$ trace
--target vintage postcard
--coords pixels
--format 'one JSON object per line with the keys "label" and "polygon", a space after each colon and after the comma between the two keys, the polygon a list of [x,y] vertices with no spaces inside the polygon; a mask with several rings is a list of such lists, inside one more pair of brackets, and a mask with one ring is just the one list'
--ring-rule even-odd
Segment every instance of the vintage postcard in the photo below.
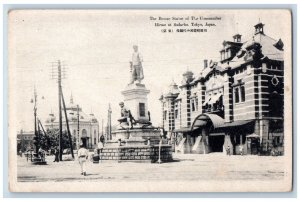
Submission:
{"label": "vintage postcard", "polygon": [[291,11],[286,9],[258,9],[132,10],[45,10],[11,10],[8,14],[8,27],[9,65],[8,69],[9,155],[9,187],[11,192],[287,192],[292,191],[292,20]]}

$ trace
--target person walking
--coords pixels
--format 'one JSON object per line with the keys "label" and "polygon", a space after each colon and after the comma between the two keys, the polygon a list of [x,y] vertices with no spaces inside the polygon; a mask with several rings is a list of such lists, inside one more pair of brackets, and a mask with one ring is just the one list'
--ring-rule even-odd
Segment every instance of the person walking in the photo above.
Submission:
{"label": "person walking", "polygon": [[230,146],[228,145],[226,149],[227,155],[230,156],[231,155],[230,152]]}
{"label": "person walking", "polygon": [[59,151],[56,147],[54,152],[55,158],[56,159],[52,162],[59,162]]}
{"label": "person walking", "polygon": [[88,151],[83,145],[82,143],[80,146],[80,149],[78,151],[78,160],[81,167],[81,175],[87,176],[86,175],[86,162],[88,158]]}

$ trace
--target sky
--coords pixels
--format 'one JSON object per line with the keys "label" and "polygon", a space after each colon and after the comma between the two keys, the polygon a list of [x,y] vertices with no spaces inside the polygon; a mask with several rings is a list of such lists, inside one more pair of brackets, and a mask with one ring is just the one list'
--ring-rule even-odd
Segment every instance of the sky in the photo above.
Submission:
{"label": "sky", "polygon": [[[265,24],[265,34],[275,39],[287,40],[286,33],[289,28],[289,12],[280,10],[159,10],[44,10],[20,10],[9,13],[9,106],[10,126],[17,130],[33,130],[33,105],[30,101],[33,97],[34,85],[38,95],[38,116],[43,123],[50,112],[58,115],[58,89],[56,80],[51,78],[52,72],[57,73],[57,61],[61,60],[66,74],[62,84],[63,91],[67,106],[72,93],[75,104],[79,104],[86,114],[93,112],[98,119],[101,127],[102,118],[105,126],[107,121],[107,113],[109,102],[112,108],[112,123],[116,124],[120,113],[119,102],[123,100],[121,93],[130,81],[129,63],[133,50],[132,46],[137,44],[144,59],[143,66],[145,78],[143,82],[150,91],[148,98],[148,108],[151,113],[152,124],[159,127],[161,118],[161,104],[159,100],[160,95],[166,91],[173,79],[179,85],[185,71],[192,70],[197,76],[203,67],[203,59],[218,61],[223,40],[232,40],[232,36],[237,33],[242,34],[242,41],[250,39],[254,32],[254,25],[260,21]],[[178,21],[150,20],[151,16],[156,18],[179,17],[220,17],[221,20],[200,21],[203,23],[215,23],[215,27],[210,27],[206,33],[176,33],[177,27],[172,27],[173,33],[165,33],[161,31],[162,27],[155,27],[153,23],[193,22],[191,21]]]}

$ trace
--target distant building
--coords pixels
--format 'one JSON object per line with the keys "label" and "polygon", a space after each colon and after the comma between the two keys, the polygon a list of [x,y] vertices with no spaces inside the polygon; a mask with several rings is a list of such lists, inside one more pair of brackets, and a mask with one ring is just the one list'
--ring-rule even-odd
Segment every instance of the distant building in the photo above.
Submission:
{"label": "distant building", "polygon": [[[83,112],[81,107],[79,105],[75,105],[73,102],[73,97],[71,96],[70,102],[69,106],[66,106],[67,113],[70,132],[72,137],[73,143],[76,144],[77,142],[78,137],[79,139],[79,144],[82,143],[88,148],[92,148],[96,147],[100,137],[99,136],[99,123],[93,113],[91,113],[88,115]],[[50,113],[45,123],[45,127],[46,131],[48,129],[59,128],[59,122],[58,118],[55,117],[54,114]],[[65,119],[63,114],[62,124],[64,132],[65,131],[67,131],[67,127]],[[78,132],[78,128],[79,130],[79,135]]]}
{"label": "distant building", "polygon": [[33,140],[34,136],[34,132],[33,131],[27,132],[26,132],[22,130],[17,134],[17,147],[18,151],[21,150],[23,152],[34,148]]}
{"label": "distant building", "polygon": [[169,91],[161,96],[160,100],[162,104],[162,121],[164,129],[177,141],[177,149],[184,153],[198,153],[223,152],[229,147],[232,154],[238,154],[242,153],[247,154],[268,153],[272,149],[283,151],[283,143],[284,139],[283,130],[284,78],[283,42],[280,40],[275,40],[264,34],[264,24],[260,23],[254,26],[255,30],[253,37],[245,41],[242,40],[242,36],[239,34],[234,35],[232,41],[224,41],[222,49],[220,51],[220,61],[216,62],[212,61],[204,60],[204,65],[199,75],[195,75],[190,71],[184,72],[182,81],[179,86],[173,82],[169,87]]}

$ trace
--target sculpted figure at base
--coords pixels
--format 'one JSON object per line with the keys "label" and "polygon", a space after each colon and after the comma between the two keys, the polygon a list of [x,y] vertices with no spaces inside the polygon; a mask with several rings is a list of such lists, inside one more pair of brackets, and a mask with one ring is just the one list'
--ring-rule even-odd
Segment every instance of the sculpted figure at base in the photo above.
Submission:
{"label": "sculpted figure at base", "polygon": [[130,110],[125,107],[124,102],[120,102],[119,104],[121,108],[121,118],[118,119],[118,120],[120,123],[121,124],[124,122],[126,122],[130,128],[133,128],[133,124],[135,123],[135,120],[130,111]]}
{"label": "sculpted figure at base", "polygon": [[142,82],[140,81],[144,79],[143,69],[142,64],[143,60],[142,56],[138,50],[138,46],[136,45],[133,46],[134,51],[132,55],[132,61],[130,62],[131,78],[130,84],[132,84],[136,81],[138,81],[140,83]]}

